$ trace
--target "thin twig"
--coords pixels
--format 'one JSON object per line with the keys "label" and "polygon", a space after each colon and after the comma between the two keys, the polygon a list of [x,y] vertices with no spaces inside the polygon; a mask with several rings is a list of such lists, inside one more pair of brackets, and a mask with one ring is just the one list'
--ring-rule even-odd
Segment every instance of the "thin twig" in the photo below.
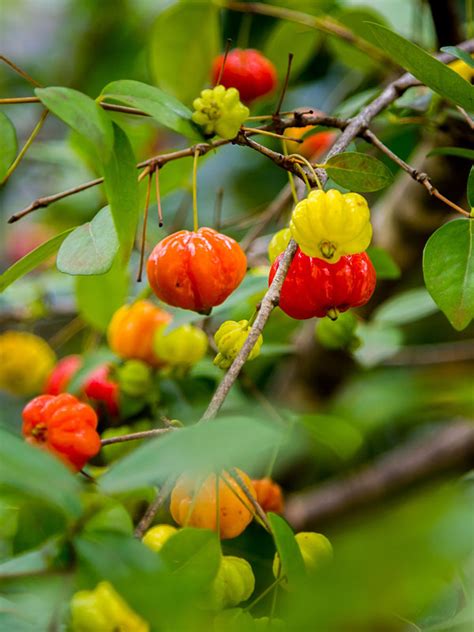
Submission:
{"label": "thin twig", "polygon": [[36,125],[12,164],[11,164],[6,173],[0,184],[1,185],[5,183],[18,166],[29,148],[40,131],[44,123],[49,112],[46,108],[42,113],[40,119]]}
{"label": "thin twig", "polygon": [[291,72],[291,68],[294,55],[290,52],[288,55],[288,60],[286,72],[280,95],[274,114],[274,118],[279,118],[280,112],[283,102],[288,86]]}
{"label": "thin twig", "polygon": [[144,439],[157,437],[177,430],[177,428],[171,426],[166,428],[158,428],[149,430],[126,434],[118,436],[102,439],[101,442],[102,447],[113,444]]}
{"label": "thin twig", "polygon": [[135,530],[134,534],[136,538],[142,538],[144,534],[150,526],[159,510],[166,501],[172,489],[174,482],[174,477],[170,477],[164,482],[155,499],[150,505],[138,524]]}
{"label": "thin twig", "polygon": [[34,79],[25,71],[18,66],[8,58],[4,55],[0,55],[0,60],[12,68],[15,72],[21,76],[28,82],[32,85],[36,87],[42,87],[40,83],[39,83]]}

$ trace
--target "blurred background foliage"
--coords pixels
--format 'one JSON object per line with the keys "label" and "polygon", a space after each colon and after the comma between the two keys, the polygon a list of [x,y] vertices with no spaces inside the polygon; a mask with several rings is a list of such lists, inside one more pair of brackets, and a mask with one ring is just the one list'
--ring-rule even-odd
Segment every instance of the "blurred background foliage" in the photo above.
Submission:
{"label": "blurred background foliage", "polygon": [[[427,436],[454,418],[473,418],[474,324],[460,333],[453,329],[422,286],[421,257],[423,243],[433,226],[420,228],[419,242],[391,245],[386,233],[391,223],[382,220],[393,188],[402,189],[396,203],[412,202],[408,177],[386,162],[397,179],[392,189],[367,195],[375,216],[375,244],[386,248],[371,254],[379,273],[377,292],[369,305],[354,316],[357,349],[331,342],[331,323],[293,321],[277,309],[265,330],[261,356],[247,366],[223,407],[225,415],[253,416],[294,424],[302,434],[295,455],[277,466],[277,476],[287,493],[354,472],[354,468],[411,439]],[[124,78],[155,84],[158,75],[164,87],[188,104],[205,83],[210,69],[186,43],[191,33],[202,31],[198,44],[207,46],[206,60],[222,49],[225,38],[263,50],[276,64],[280,78],[284,75],[289,51],[296,55],[284,109],[307,107],[351,117],[392,76],[390,68],[339,40],[293,22],[221,10],[219,34],[211,18],[200,24],[193,21],[193,8],[210,3],[189,0],[181,30],[168,30],[158,19],[173,0],[2,0],[0,7],[2,51],[43,85],[66,85],[95,98],[109,82]],[[297,630],[466,631],[470,606],[461,586],[473,568],[465,567],[461,575],[452,567],[465,560],[474,520],[464,495],[471,486],[467,479],[460,489],[434,489],[337,526],[333,535],[340,562],[326,575],[311,582],[287,605]],[[100,186],[64,199],[9,227],[6,218],[38,197],[60,191],[100,175],[89,148],[52,115],[20,166],[0,192],[2,269],[56,233],[91,219],[107,202]],[[0,326],[33,331],[48,340],[59,356],[82,352],[91,367],[114,356],[106,349],[103,335],[113,310],[143,289],[134,281],[139,255],[133,252],[129,280],[111,278],[107,294],[100,283],[78,290],[77,281],[48,264],[8,288],[0,297]],[[286,174],[256,152],[232,144],[200,160],[198,191],[201,225],[215,226],[218,191],[224,190],[220,224],[227,234],[242,240],[287,181]],[[316,15],[330,15],[364,38],[368,20],[384,24],[432,51],[438,46],[429,3],[422,0],[347,1],[343,0],[273,0],[272,4]],[[410,161],[442,128],[444,144],[450,145],[451,124],[460,122],[458,113],[429,90],[413,88],[376,119],[378,136],[401,157]],[[18,505],[5,498],[0,505],[0,536],[13,536],[2,557],[41,545],[63,529],[64,517],[48,509],[33,495]],[[207,357],[181,379],[160,379],[160,413],[189,424],[201,417],[222,375]],[[168,164],[160,173],[165,223],[161,230],[156,222],[156,200],[151,206],[146,252],[168,232],[191,227],[191,158]],[[256,270],[213,316],[213,328],[224,319],[249,318],[267,285],[266,245],[271,234],[286,224],[288,211],[255,242],[250,259]],[[110,113],[129,135],[138,161],[158,153],[184,147],[187,141],[149,120]],[[0,615],[10,601],[46,621],[59,590],[57,576],[47,580],[29,579],[33,590],[10,581]],[[270,540],[255,526],[227,546],[228,552],[244,552],[251,562],[262,566],[259,587],[269,578]],[[38,105],[2,106],[15,125],[20,145],[37,123]],[[0,425],[18,434],[24,401],[0,392]],[[0,69],[0,90],[3,96],[29,96],[32,88],[4,65]],[[140,509],[151,491],[144,485],[119,498]],[[444,161],[465,184],[470,165],[468,160],[446,157]],[[443,194],[461,203],[466,198],[458,180],[443,180]],[[268,113],[274,107],[275,97],[257,103],[251,114]],[[90,553],[96,560],[96,573],[107,567],[106,551]],[[127,424],[152,423],[140,413],[131,414]],[[127,575],[128,586],[144,571],[139,565]],[[255,459],[253,475],[264,474],[264,459]],[[452,3],[465,22],[465,2]],[[146,601],[147,587],[141,596],[130,595],[131,603]],[[175,313],[176,324],[196,317]],[[362,140],[353,147],[374,153]],[[32,534],[22,516],[37,526]],[[467,148],[473,137],[465,134],[463,142]],[[405,246],[413,253],[407,265]],[[418,623],[404,621],[403,612]]]}

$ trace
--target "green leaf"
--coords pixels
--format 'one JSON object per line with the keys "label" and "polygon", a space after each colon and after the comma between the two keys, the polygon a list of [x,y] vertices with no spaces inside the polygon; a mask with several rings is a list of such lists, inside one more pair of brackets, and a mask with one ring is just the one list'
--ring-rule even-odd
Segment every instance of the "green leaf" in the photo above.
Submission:
{"label": "green leaf", "polygon": [[431,150],[426,156],[441,155],[449,155],[453,156],[462,157],[470,160],[474,160],[474,150],[472,149],[457,147],[441,147]]}
{"label": "green leaf", "polygon": [[371,28],[380,48],[387,53],[393,56],[398,63],[424,84],[442,96],[461,106],[469,112],[474,110],[474,87],[454,71],[433,57],[421,48],[391,30],[380,25],[370,23]]}
{"label": "green leaf", "polygon": [[474,208],[474,166],[472,166],[468,177],[467,188],[467,197],[469,205],[471,209]]}
{"label": "green leaf", "polygon": [[474,68],[474,60],[469,53],[458,47],[454,46],[446,46],[439,49],[446,53],[450,54],[459,59],[465,62],[469,67]]}
{"label": "green leaf", "polygon": [[221,551],[218,539],[213,531],[202,529],[185,528],[179,530],[173,537],[167,540],[160,551],[160,555],[175,577],[180,581],[205,587],[212,582],[218,571],[221,559]]}
{"label": "green leaf", "polygon": [[379,307],[375,311],[373,315],[373,320],[382,323],[400,325],[416,321],[426,317],[438,311],[437,306],[426,289],[424,287],[407,290],[388,299]]}
{"label": "green leaf", "polygon": [[65,239],[75,230],[71,228],[53,237],[39,246],[17,261],[4,272],[0,276],[0,292],[2,292],[15,281],[32,271],[46,259],[56,252]]}
{"label": "green leaf", "polygon": [[106,274],[90,276],[77,276],[75,280],[75,288],[78,310],[82,319],[100,332],[105,332],[114,313],[125,301],[128,291],[129,280],[127,271],[117,259]]}
{"label": "green leaf", "polygon": [[104,164],[104,175],[106,192],[122,253],[122,260],[127,263],[132,251],[138,222],[139,206],[139,196],[135,156],[128,137],[115,123],[113,127],[114,137],[114,151],[110,160]]}
{"label": "green leaf", "polygon": [[382,322],[374,321],[367,323],[359,323],[357,331],[357,335],[361,345],[354,353],[355,359],[363,366],[369,368],[377,365],[396,354],[402,346],[403,340],[403,336],[401,331],[398,327]]}
{"label": "green leaf", "polygon": [[200,92],[209,82],[212,61],[219,52],[219,8],[212,3],[202,2],[179,2],[159,13],[153,26],[151,35],[150,64],[151,74],[155,83],[165,91],[171,93],[186,104],[191,104],[194,98],[198,97]]}
{"label": "green leaf", "polygon": [[329,176],[339,185],[351,191],[362,192],[372,192],[383,188],[391,184],[393,180],[393,175],[386,165],[372,156],[357,152],[344,152],[330,158],[326,163],[326,170]]}
{"label": "green leaf", "polygon": [[293,52],[294,58],[292,64],[291,72],[292,78],[297,77],[304,69],[314,54],[321,41],[321,33],[315,29],[298,23],[280,20],[275,25],[266,41],[263,51],[264,55],[272,61],[276,68],[280,79],[284,78],[287,69],[288,61],[288,54]]}
{"label": "green leaf", "polygon": [[38,549],[21,554],[0,563],[0,579],[10,578],[18,575],[33,574],[46,571],[52,568],[54,559],[58,554],[60,549],[58,540],[55,538],[42,546]]}
{"label": "green leaf", "polygon": [[378,247],[372,246],[367,249],[366,252],[375,268],[378,281],[379,280],[389,279],[387,280],[398,279],[401,275],[401,271],[398,265],[391,256],[385,249]]}
{"label": "green leaf", "polygon": [[0,153],[0,182],[2,181],[16,156],[18,148],[16,132],[14,125],[6,115],[2,112],[0,112],[0,137],[2,141]]}
{"label": "green leaf", "polygon": [[281,566],[281,575],[286,576],[289,584],[297,585],[301,583],[304,579],[306,575],[306,570],[301,552],[292,530],[285,520],[281,517],[269,512],[268,517],[271,527],[276,547],[280,558]]}
{"label": "green leaf", "polygon": [[456,330],[461,330],[467,327],[474,315],[474,221],[467,219],[458,219],[445,224],[432,235],[426,244],[423,255],[423,271],[426,286],[432,297]]}
{"label": "green leaf", "polygon": [[203,136],[191,120],[192,112],[177,99],[158,88],[141,82],[129,80],[122,80],[109,83],[100,94],[104,97],[144,111],[162,125],[193,140],[202,140]]}
{"label": "green leaf", "polygon": [[27,494],[53,506],[68,516],[76,518],[80,515],[81,507],[79,497],[79,484],[77,480],[66,467],[56,458],[37,448],[28,444],[20,438],[0,429],[0,486],[5,486],[10,489]]}
{"label": "green leaf", "polygon": [[151,440],[116,463],[100,478],[100,486],[106,493],[127,491],[163,481],[170,476],[178,476],[184,471],[200,474],[233,466],[241,467],[245,470],[256,465],[266,458],[272,448],[277,446],[282,439],[282,429],[255,418],[233,417],[220,419],[216,422],[201,424],[178,430],[157,439]]}
{"label": "green leaf", "polygon": [[113,146],[113,133],[112,124],[106,113],[93,99],[82,93],[66,87],[49,87],[45,88],[36,88],[35,93],[44,105],[59,118],[75,131],[84,137],[94,145],[103,160],[108,160],[111,154]]}
{"label": "green leaf", "polygon": [[109,207],[103,207],[91,221],[76,228],[64,240],[59,250],[57,258],[57,267],[61,272],[72,275],[99,275],[109,271],[119,247],[117,236]]}

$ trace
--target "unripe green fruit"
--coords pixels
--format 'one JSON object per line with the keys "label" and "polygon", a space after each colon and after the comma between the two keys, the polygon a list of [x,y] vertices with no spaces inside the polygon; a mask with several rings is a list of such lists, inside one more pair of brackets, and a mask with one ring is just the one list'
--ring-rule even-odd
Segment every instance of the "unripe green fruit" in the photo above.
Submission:
{"label": "unripe green fruit", "polygon": [[115,590],[110,583],[103,581],[98,584],[93,591],[79,591],[73,597],[71,603],[71,632],[149,632],[149,627],[147,622],[134,612]]}
{"label": "unripe green fruit", "polygon": [[[245,342],[250,331],[250,326],[248,320],[242,320],[238,322],[229,320],[223,323],[214,335],[215,342],[218,349],[218,353],[214,360],[214,364],[226,370],[237,356]],[[251,360],[259,355],[261,346],[264,338],[260,335],[247,359]]]}
{"label": "unripe green fruit", "polygon": [[268,256],[271,264],[280,254],[285,251],[288,245],[291,238],[291,232],[289,228],[284,228],[274,234],[269,243],[268,248]]}
{"label": "unripe green fruit", "polygon": [[218,135],[225,139],[232,139],[237,135],[242,124],[249,116],[249,109],[241,103],[239,93],[235,88],[226,89],[223,85],[219,85],[211,89],[206,89],[201,92],[200,97],[196,98],[193,102],[194,111],[192,115],[192,120],[203,128],[204,134],[208,136]]}
{"label": "unripe green fruit", "polygon": [[168,539],[169,539],[178,532],[178,529],[168,524],[160,524],[149,529],[143,536],[142,541],[147,547],[156,552],[160,550]]}
{"label": "unripe green fruit", "polygon": [[150,367],[142,361],[133,359],[127,361],[117,369],[117,378],[121,392],[131,397],[142,397],[148,393],[152,387],[152,375]]}
{"label": "unripe green fruit", "polygon": [[[309,572],[313,572],[328,562],[332,557],[332,547],[330,542],[323,534],[312,532],[302,532],[295,535],[295,539],[298,545],[306,568]],[[276,552],[274,559],[272,568],[275,578],[279,577],[281,569],[280,557]]]}
{"label": "unripe green fruit", "polygon": [[320,320],[316,323],[315,333],[316,339],[325,347],[331,349],[341,349],[345,348],[353,351],[359,346],[359,341],[355,333],[358,322],[356,317],[352,312],[349,311],[341,313],[335,321],[327,317]]}
{"label": "unripe green fruit", "polygon": [[189,368],[203,358],[207,351],[208,343],[206,334],[200,329],[190,324],[185,324],[169,332],[162,328],[157,329],[154,336],[153,348],[156,355],[169,366]]}
{"label": "unripe green fruit", "polygon": [[250,564],[244,559],[233,556],[223,556],[219,570],[214,580],[207,598],[207,602],[212,609],[218,610],[235,606],[243,601],[247,600],[253,592],[255,585],[255,578]]}

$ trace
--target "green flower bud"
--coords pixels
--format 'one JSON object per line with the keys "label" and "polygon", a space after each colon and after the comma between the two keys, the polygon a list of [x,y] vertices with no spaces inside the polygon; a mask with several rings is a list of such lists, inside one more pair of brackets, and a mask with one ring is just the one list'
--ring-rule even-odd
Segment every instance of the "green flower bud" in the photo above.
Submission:
{"label": "green flower bud", "polygon": [[196,98],[193,103],[194,111],[192,115],[192,120],[203,128],[205,135],[210,136],[216,134],[225,139],[233,139],[237,134],[242,124],[249,117],[249,109],[241,103],[239,93],[235,88],[226,89],[223,85],[219,85],[212,89],[206,89],[202,91],[200,97]]}
{"label": "green flower bud", "polygon": [[[250,331],[250,326],[248,320],[242,320],[238,322],[229,320],[223,323],[214,335],[214,339],[218,349],[218,353],[214,360],[214,365],[226,370],[237,356],[245,342]],[[263,337],[260,335],[247,359],[252,360],[258,356],[263,342]]]}

